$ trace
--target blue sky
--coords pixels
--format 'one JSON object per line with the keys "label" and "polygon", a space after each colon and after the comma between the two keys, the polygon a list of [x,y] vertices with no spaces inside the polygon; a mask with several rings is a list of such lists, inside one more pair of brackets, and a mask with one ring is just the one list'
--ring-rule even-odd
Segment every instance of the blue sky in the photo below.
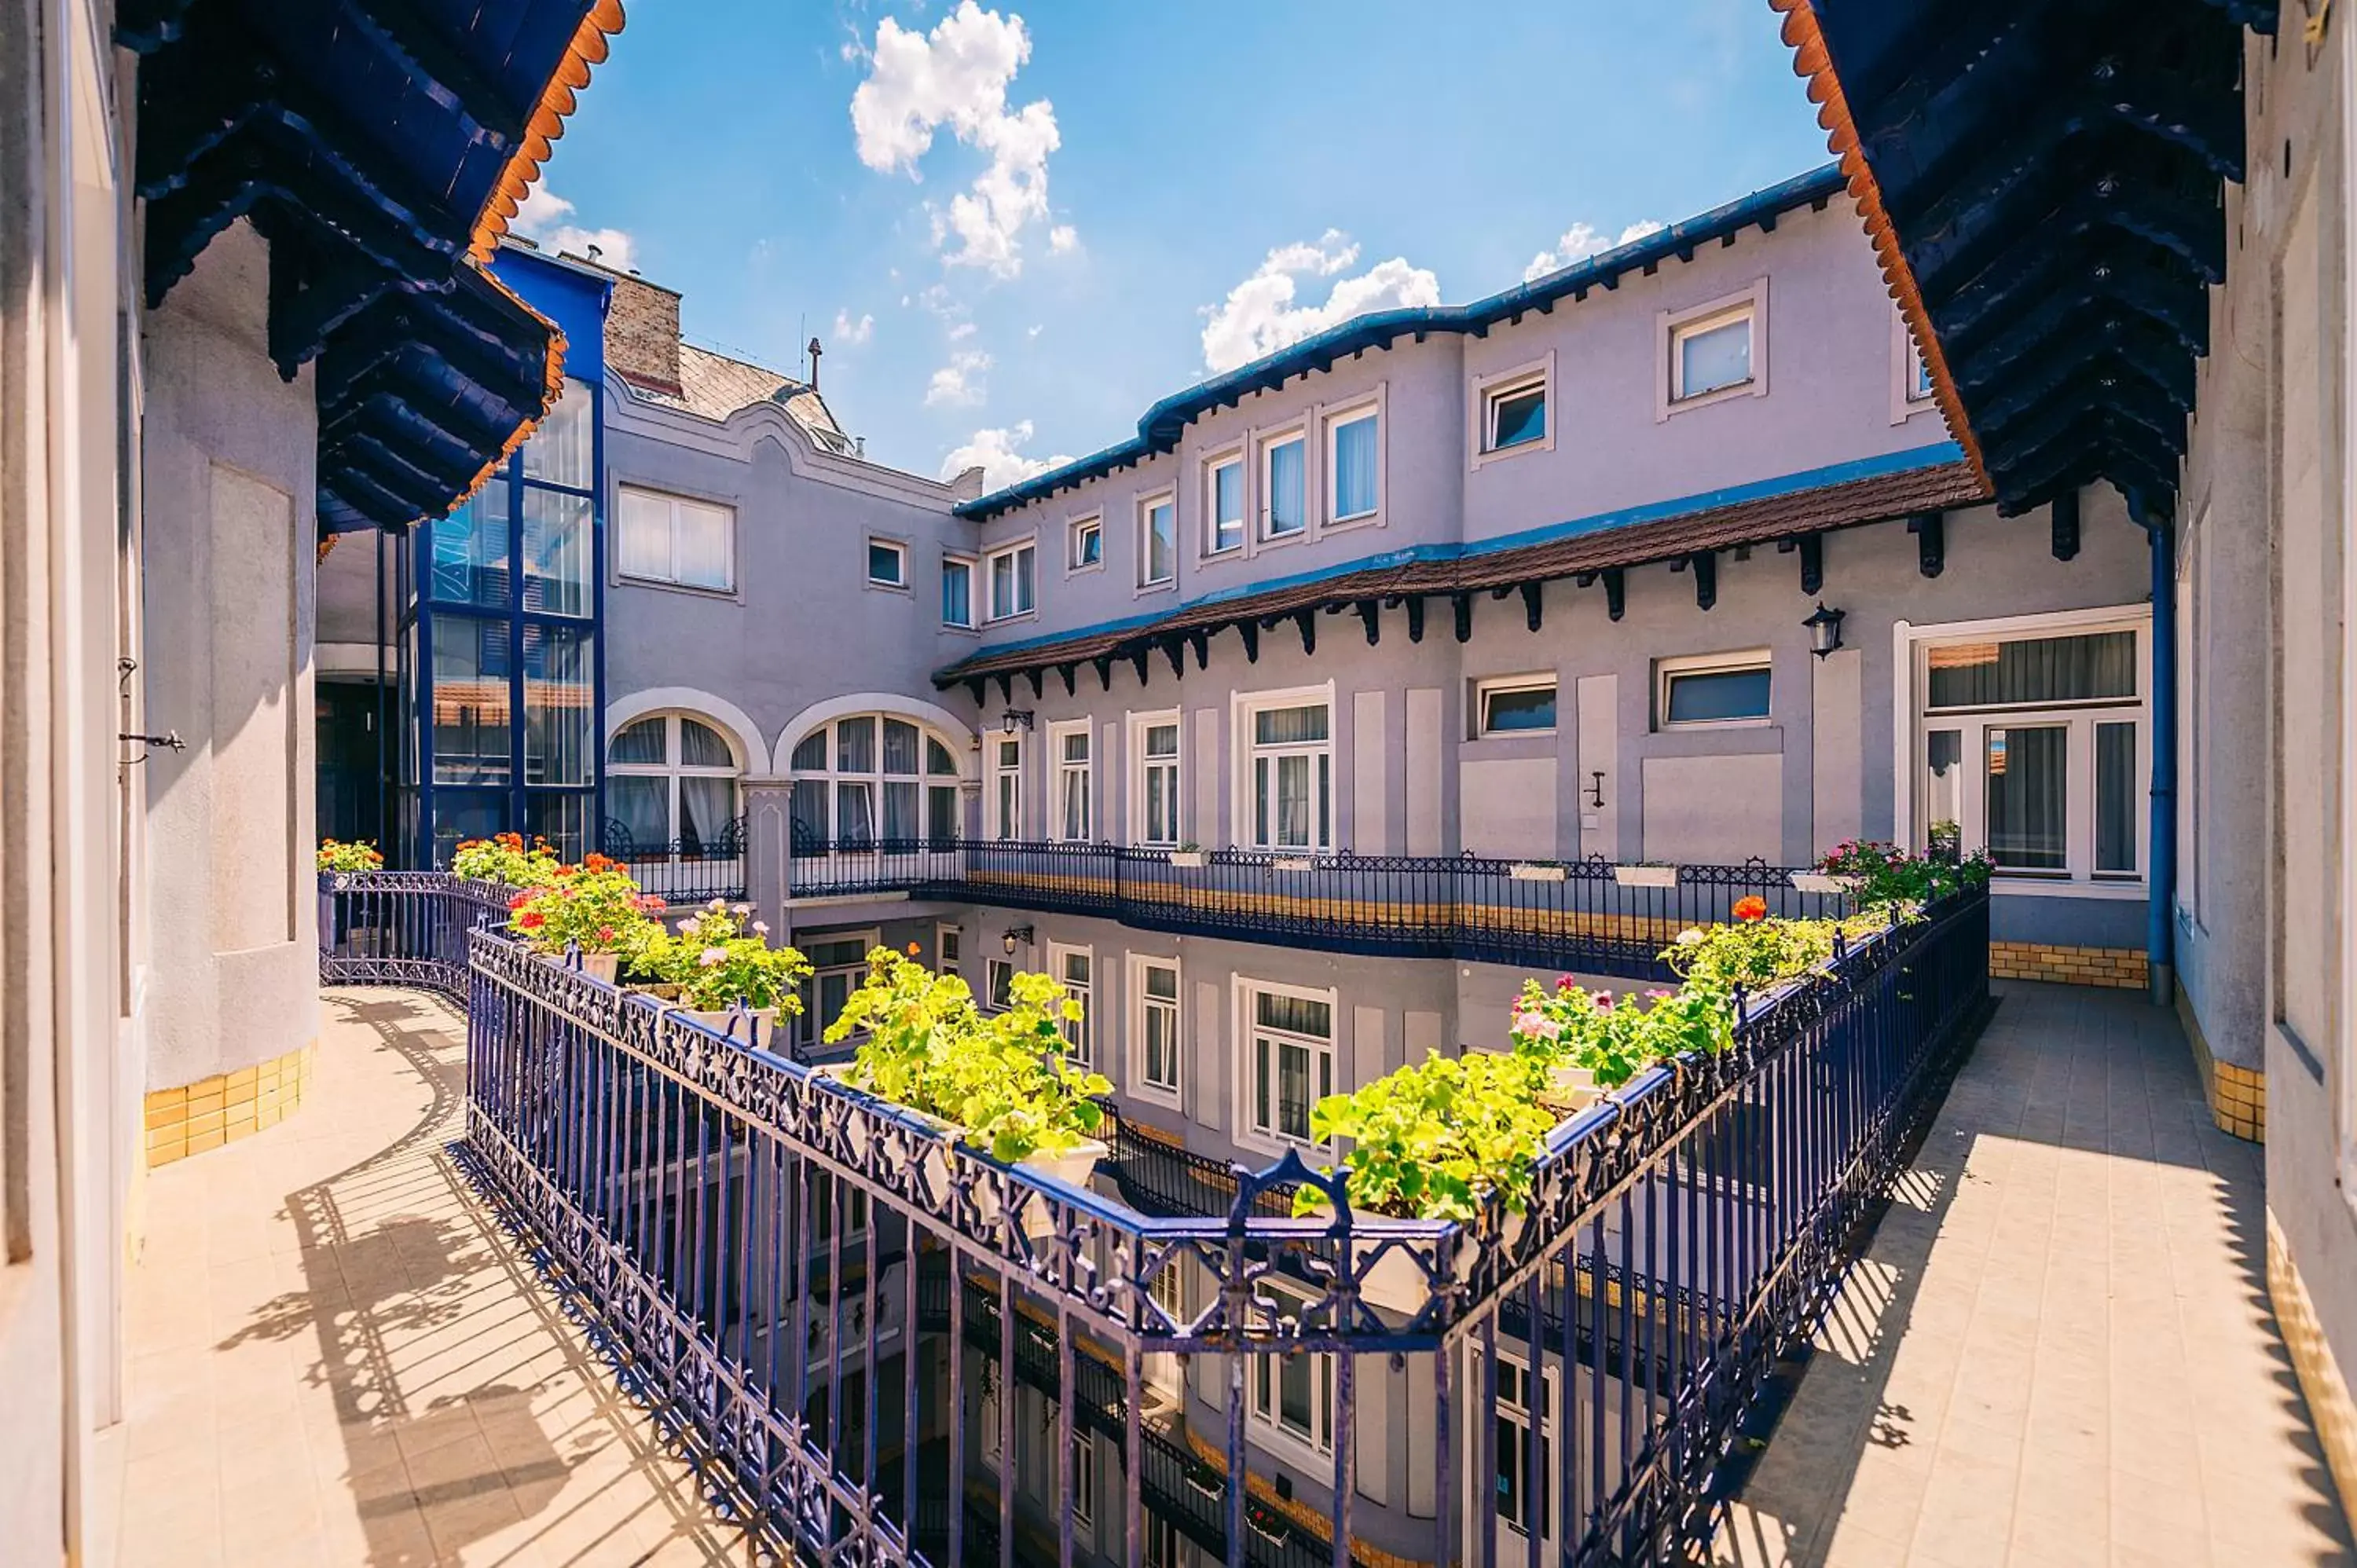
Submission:
{"label": "blue sky", "polygon": [[634,0],[627,28],[585,94],[519,226],[576,250],[587,238],[683,294],[690,338],[795,371],[809,336],[823,339],[823,389],[873,458],[929,475],[972,457],[1008,483],[1032,463],[1091,451],[1130,434],[1146,404],[1217,370],[1365,308],[1480,297],[1648,221],[1672,221],[1824,161],[1824,144],[1765,0],[1493,0],[1449,5],[1195,0],[1182,7],[1106,2],[828,5],[811,0]]}

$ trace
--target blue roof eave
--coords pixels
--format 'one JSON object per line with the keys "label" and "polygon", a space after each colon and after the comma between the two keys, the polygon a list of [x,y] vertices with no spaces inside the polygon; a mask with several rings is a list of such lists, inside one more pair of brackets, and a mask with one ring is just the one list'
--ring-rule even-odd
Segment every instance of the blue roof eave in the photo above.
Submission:
{"label": "blue roof eave", "polygon": [[1278,387],[1295,376],[1326,371],[1337,360],[1412,334],[1479,332],[1597,287],[1614,288],[1623,275],[1672,258],[1691,259],[1692,252],[1799,207],[1822,203],[1847,188],[1838,163],[1828,163],[1530,282],[1466,305],[1394,309],[1361,316],[1155,403],[1139,420],[1137,435],[954,508],[957,515],[983,521],[1175,449],[1187,424],[1221,407],[1232,405],[1252,393]]}

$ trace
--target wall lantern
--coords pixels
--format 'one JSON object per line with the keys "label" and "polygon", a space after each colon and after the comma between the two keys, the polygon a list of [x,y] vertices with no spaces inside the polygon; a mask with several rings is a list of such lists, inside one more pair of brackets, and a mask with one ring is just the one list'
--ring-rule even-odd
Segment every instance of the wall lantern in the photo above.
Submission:
{"label": "wall lantern", "polygon": [[1002,939],[1004,951],[1010,957],[1014,956],[1020,947],[1031,945],[1035,939],[1034,928],[1028,925],[1007,929]]}
{"label": "wall lantern", "polygon": [[1811,652],[1821,660],[1844,646],[1841,628],[1846,612],[1836,608],[1830,610],[1820,600],[1813,613],[1801,623],[1811,634]]}
{"label": "wall lantern", "polygon": [[1008,708],[1002,715],[1001,727],[1004,734],[1010,736],[1016,735],[1018,730],[1028,731],[1034,728],[1034,713],[1029,710],[1018,710]]}

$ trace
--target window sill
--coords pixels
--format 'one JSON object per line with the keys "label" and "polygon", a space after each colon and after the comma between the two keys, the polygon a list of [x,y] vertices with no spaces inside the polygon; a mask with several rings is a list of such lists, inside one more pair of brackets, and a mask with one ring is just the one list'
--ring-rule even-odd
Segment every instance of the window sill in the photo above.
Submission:
{"label": "window sill", "polygon": [[1133,591],[1133,597],[1143,597],[1177,592],[1177,581],[1174,577],[1153,583],[1138,585]]}
{"label": "window sill", "polygon": [[1321,529],[1321,532],[1339,532],[1369,526],[1379,526],[1383,519],[1383,512],[1379,510],[1333,519],[1326,522]]}
{"label": "window sill", "polygon": [[1308,537],[1307,529],[1297,529],[1285,533],[1265,535],[1257,542],[1257,548],[1263,550],[1294,545],[1303,542]]}
{"label": "window sill", "polygon": [[1243,558],[1244,552],[1242,542],[1235,544],[1200,553],[1198,558],[1199,566]]}
{"label": "window sill", "polygon": [[1470,467],[1475,471],[1494,463],[1553,450],[1554,443],[1551,436],[1541,436],[1506,446],[1476,451],[1472,456]]}
{"label": "window sill", "polygon": [[2009,874],[1999,872],[1992,875],[1989,885],[1992,896],[2041,897],[2062,897],[2113,901],[2147,901],[2149,890],[2143,881],[2099,881],[2075,880],[2061,875],[2043,877],[2031,874]]}
{"label": "window sill", "polygon": [[985,631],[1014,624],[1037,620],[1039,613],[1035,608],[992,618],[986,622],[982,629]]}
{"label": "window sill", "polygon": [[619,588],[638,588],[686,595],[705,599],[742,602],[742,596],[735,586],[721,588],[618,574],[611,579],[610,585]]}
{"label": "window sill", "polygon": [[1731,401],[1766,395],[1766,384],[1756,377],[1706,392],[1670,399],[1657,414],[1657,424],[1683,413]]}
{"label": "window sill", "polygon": [[981,628],[968,625],[943,622],[941,627],[942,631],[969,637],[979,637]]}
{"label": "window sill", "polygon": [[1068,578],[1102,574],[1104,568],[1103,561],[1092,564],[1067,566],[1064,575]]}
{"label": "window sill", "polygon": [[1180,1091],[1176,1089],[1166,1089],[1160,1086],[1148,1084],[1140,1079],[1132,1084],[1128,1090],[1130,1097],[1141,1102],[1183,1113]]}
{"label": "window sill", "polygon": [[909,585],[904,583],[892,583],[871,579],[866,579],[863,585],[869,590],[887,592],[908,596],[911,592]]}

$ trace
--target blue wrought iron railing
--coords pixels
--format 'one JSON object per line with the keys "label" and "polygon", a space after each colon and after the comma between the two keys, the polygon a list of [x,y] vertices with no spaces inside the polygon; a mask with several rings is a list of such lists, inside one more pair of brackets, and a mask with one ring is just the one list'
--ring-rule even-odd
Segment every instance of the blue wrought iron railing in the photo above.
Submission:
{"label": "blue wrought iron railing", "polygon": [[454,928],[466,944],[469,1116],[461,1157],[714,1491],[782,1556],[895,1563],[1150,1562],[1179,1540],[1232,1564],[1654,1561],[1704,1540],[1738,1432],[1777,1359],[1813,1327],[1867,1215],[1987,1001],[1987,898],[1975,891],[1846,951],[1822,974],[1747,1004],[1732,1051],[1655,1068],[1554,1133],[1527,1216],[1490,1213],[1472,1224],[1286,1214],[1282,1189],[1319,1177],[1297,1157],[1258,1173],[1122,1134],[1090,1190],[987,1159],[895,1108],[478,929],[499,902],[463,884],[382,875],[323,879],[322,978],[441,985]]}
{"label": "blue wrought iron railing", "polygon": [[511,889],[495,884],[463,880],[441,872],[320,873],[317,924],[322,983],[412,985],[462,1001],[467,991],[468,938],[479,922],[505,923]]}
{"label": "blue wrought iron railing", "polygon": [[607,818],[600,826],[602,853],[622,864],[643,890],[679,904],[701,902],[716,897],[734,902],[747,897],[746,820],[741,814],[711,836],[685,836],[666,842],[641,842],[619,820]]}
{"label": "blue wrought iron railing", "polygon": [[1735,900],[1758,896],[1777,917],[1847,914],[1846,897],[1809,871],[1754,861],[1739,865],[1619,866],[1604,861],[1520,862],[1484,856],[1385,857],[1248,850],[1175,851],[1092,843],[913,840],[825,841],[800,835],[791,862],[791,890],[795,897],[843,897],[873,892],[1101,917],[1137,928],[1337,951],[1507,963],[1666,981],[1673,978],[1659,953],[1684,928],[1727,920]]}

